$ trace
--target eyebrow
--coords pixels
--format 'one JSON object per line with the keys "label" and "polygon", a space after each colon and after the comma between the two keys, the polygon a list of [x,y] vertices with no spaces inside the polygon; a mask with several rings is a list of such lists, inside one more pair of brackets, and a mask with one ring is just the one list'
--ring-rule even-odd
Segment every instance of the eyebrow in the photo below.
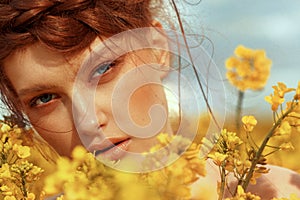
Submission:
{"label": "eyebrow", "polygon": [[24,96],[28,94],[35,93],[37,93],[45,91],[52,89],[55,89],[60,88],[56,85],[48,84],[46,85],[34,85],[27,88],[24,88],[17,91],[18,96]]}

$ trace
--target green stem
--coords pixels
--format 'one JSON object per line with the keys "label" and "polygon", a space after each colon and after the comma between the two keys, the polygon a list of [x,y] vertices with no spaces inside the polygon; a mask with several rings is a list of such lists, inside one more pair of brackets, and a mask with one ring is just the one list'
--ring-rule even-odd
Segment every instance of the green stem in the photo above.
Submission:
{"label": "green stem", "polygon": [[247,188],[253,175],[255,168],[259,161],[265,148],[266,147],[269,140],[273,135],[277,127],[281,124],[283,119],[289,114],[291,113],[295,106],[292,104],[291,108],[279,118],[271,129],[268,133],[264,140],[263,141],[260,147],[256,153],[251,165],[251,166],[247,175],[244,182],[243,182],[242,186],[245,191],[246,191]]}
{"label": "green stem", "polygon": [[266,157],[274,153],[279,151],[281,149],[278,149],[274,150],[264,155],[264,157]]}
{"label": "green stem", "polygon": [[221,175],[221,183],[219,195],[218,200],[222,200],[223,198],[225,188],[226,180],[226,174],[225,165],[225,161],[222,162],[224,163],[222,163],[220,171]]}
{"label": "green stem", "polygon": [[24,172],[21,172],[21,179],[22,189],[21,187],[23,195],[26,199],[27,195],[26,182],[25,178],[26,179]]}
{"label": "green stem", "polygon": [[240,126],[241,122],[242,108],[242,106],[244,97],[244,93],[243,91],[239,91],[238,96],[238,100],[236,110],[236,131],[239,135],[240,131],[241,125]]}

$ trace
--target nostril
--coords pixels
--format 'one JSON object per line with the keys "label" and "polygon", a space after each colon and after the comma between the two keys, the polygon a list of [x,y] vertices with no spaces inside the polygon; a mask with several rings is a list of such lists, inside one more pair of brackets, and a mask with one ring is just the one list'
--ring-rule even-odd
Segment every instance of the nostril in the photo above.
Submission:
{"label": "nostril", "polygon": [[101,124],[97,127],[102,130],[103,129],[105,128],[103,127],[107,126],[105,124]]}
{"label": "nostril", "polygon": [[84,119],[86,120],[82,120],[80,124],[76,124],[77,133],[80,139],[82,144],[87,148],[92,144],[94,140],[101,141],[105,139],[104,135],[102,131],[101,125],[99,126],[98,122],[95,120],[88,120]]}

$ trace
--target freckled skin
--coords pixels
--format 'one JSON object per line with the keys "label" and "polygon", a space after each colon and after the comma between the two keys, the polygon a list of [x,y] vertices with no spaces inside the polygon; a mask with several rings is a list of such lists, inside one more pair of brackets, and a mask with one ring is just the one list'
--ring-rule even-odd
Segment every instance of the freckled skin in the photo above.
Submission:
{"label": "freckled skin", "polygon": [[[43,87],[42,91],[35,91],[23,92],[20,98],[24,109],[34,127],[41,136],[52,146],[56,149],[59,154],[69,156],[72,150],[76,145],[80,145],[81,141],[76,130],[73,117],[74,111],[72,107],[75,101],[73,95],[73,88],[77,73],[82,63],[90,51],[87,50],[76,56],[67,59],[61,54],[49,50],[39,44],[35,44],[16,52],[5,60],[4,65],[5,72],[12,83],[17,92],[26,89]],[[112,92],[118,81],[129,71],[144,63],[153,62],[156,58],[147,50],[142,50],[133,54],[126,55],[122,63],[117,66],[108,76],[110,80],[98,84],[95,91],[95,111],[99,127],[101,127],[105,137],[129,137],[128,134],[121,130],[114,120],[112,113],[111,104]],[[130,98],[129,105],[129,111],[133,121],[140,126],[146,126],[150,121],[148,113],[150,107],[154,104],[158,104],[163,105],[167,110],[167,105],[162,86],[148,84],[136,90]],[[146,139],[131,137],[132,141],[130,144],[128,151],[133,152],[143,152],[148,150],[157,141],[154,137]],[[34,107],[30,106],[32,99],[44,93],[55,94],[54,98],[45,104]],[[171,132],[170,125],[168,121],[161,130],[163,132]],[[97,39],[92,45],[92,47],[101,42]],[[83,116],[87,114],[83,111],[79,115]]]}

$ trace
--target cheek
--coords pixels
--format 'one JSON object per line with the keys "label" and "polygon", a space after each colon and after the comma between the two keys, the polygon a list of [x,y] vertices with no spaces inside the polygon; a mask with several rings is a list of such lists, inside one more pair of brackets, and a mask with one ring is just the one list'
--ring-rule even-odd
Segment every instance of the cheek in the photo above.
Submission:
{"label": "cheek", "polygon": [[51,110],[47,110],[48,114],[41,112],[28,112],[28,116],[30,120],[32,125],[41,137],[46,141],[61,155],[66,156],[70,156],[72,149],[77,145],[81,144],[77,134],[73,125],[72,119],[69,115],[66,109],[61,107],[58,105],[55,109]]}
{"label": "cheek", "polygon": [[38,132],[41,137],[50,145],[62,156],[70,156],[73,149],[76,145],[80,145],[80,141],[76,133],[74,135],[73,131],[63,133],[49,132],[41,129],[37,129]]}
{"label": "cheek", "polygon": [[[158,105],[162,106],[166,113],[167,113],[167,105],[164,91],[162,87],[162,86],[151,84],[144,86],[135,91],[131,97],[129,103],[129,111],[131,116],[135,123],[139,125],[144,126],[148,125],[151,121],[149,114],[149,113],[151,106]],[[164,121],[163,119],[160,121]]]}
{"label": "cheek", "polygon": [[37,108],[26,110],[27,116],[29,117],[31,124],[38,130],[42,130],[38,132],[45,132],[43,131],[56,133],[63,132],[68,132],[73,129],[72,128],[73,125],[71,116],[68,111],[68,108],[62,103],[58,101],[58,102],[51,103],[48,105]]}

